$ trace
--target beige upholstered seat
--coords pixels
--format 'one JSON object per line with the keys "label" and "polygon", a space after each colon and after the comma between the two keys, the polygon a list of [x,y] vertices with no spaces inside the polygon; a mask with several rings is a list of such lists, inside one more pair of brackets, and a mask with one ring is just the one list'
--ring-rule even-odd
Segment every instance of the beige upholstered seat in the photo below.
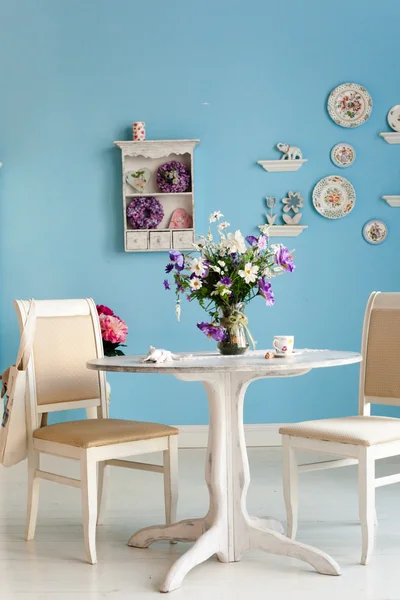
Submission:
{"label": "beige upholstered seat", "polygon": [[82,448],[90,448],[135,441],[152,439],[165,436],[178,435],[178,429],[167,425],[149,422],[143,422],[115,419],[102,419],[88,420],[86,419],[78,421],[59,423],[44,427],[37,430],[33,433],[34,438]]}
{"label": "beige upholstered seat", "polygon": [[395,441],[400,439],[400,419],[386,417],[372,416],[351,416],[353,417],[333,418],[310,421],[290,424],[280,428],[280,433],[286,435],[327,441],[336,442],[366,446],[371,446],[388,442]]}

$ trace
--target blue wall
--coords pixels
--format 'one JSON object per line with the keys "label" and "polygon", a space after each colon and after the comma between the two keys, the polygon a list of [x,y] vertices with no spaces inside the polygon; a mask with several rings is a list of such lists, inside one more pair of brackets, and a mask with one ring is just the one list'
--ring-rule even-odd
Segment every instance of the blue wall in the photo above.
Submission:
{"label": "blue wall", "polygon": [[[18,335],[12,300],[17,297],[55,298],[89,296],[114,308],[130,324],[129,353],[144,352],[149,343],[185,351],[213,348],[194,325],[202,313],[195,305],[184,306],[182,323],[176,323],[172,296],[161,290],[166,254],[127,254],[123,252],[119,150],[113,147],[113,140],[130,138],[130,122],[146,120],[149,139],[200,138],[202,142],[196,151],[196,195],[198,232],[206,229],[208,213],[218,208],[234,226],[249,234],[263,219],[265,195],[283,196],[290,190],[301,191],[305,198],[304,221],[310,228],[292,243],[296,247],[297,271],[275,282],[276,307],[266,309],[260,298],[248,308],[253,333],[262,348],[268,346],[274,333],[295,333],[297,346],[358,350],[363,310],[371,289],[399,290],[400,274],[398,265],[400,212],[383,204],[381,194],[400,194],[399,168],[400,146],[388,146],[377,134],[388,129],[385,113],[400,100],[398,69],[400,39],[390,25],[400,19],[400,6],[397,0],[374,3],[356,0],[342,8],[320,0],[276,2],[272,0],[173,2],[122,0],[0,0],[0,162],[0,266],[1,368],[15,359]],[[248,393],[246,422],[275,422],[355,412],[358,367],[316,371],[299,379],[255,383]],[[207,422],[206,397],[200,385],[185,384],[163,376],[110,376],[113,389],[112,416],[191,424]],[[330,89],[345,81],[357,81],[368,88],[375,102],[372,117],[365,125],[349,132],[331,122],[325,107]],[[311,206],[311,190],[320,178],[334,172],[349,178],[357,192],[356,208],[349,216],[335,223],[320,217]],[[274,157],[274,144],[286,140],[301,147],[309,161],[298,173],[266,174],[255,161]],[[380,247],[369,246],[361,237],[362,226],[371,217],[381,217],[389,225],[389,239]],[[355,165],[344,171],[334,168],[329,157],[331,147],[342,140],[354,144],[358,155]]]}

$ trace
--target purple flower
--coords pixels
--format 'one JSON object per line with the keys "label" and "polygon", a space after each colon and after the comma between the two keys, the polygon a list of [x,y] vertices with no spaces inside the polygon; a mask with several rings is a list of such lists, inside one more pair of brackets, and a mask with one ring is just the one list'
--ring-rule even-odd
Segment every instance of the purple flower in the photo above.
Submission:
{"label": "purple flower", "polygon": [[232,280],[227,276],[223,276],[220,281],[220,283],[226,287],[230,287],[232,284]]}
{"label": "purple flower", "polygon": [[204,322],[200,322],[202,323],[197,323],[197,327],[208,337],[213,339],[217,341],[224,341],[226,338],[226,332],[222,327],[211,324]]}
{"label": "purple flower", "polygon": [[259,249],[261,250],[265,250],[267,247],[268,239],[266,236],[262,235],[259,236],[257,244]]}
{"label": "purple flower", "polygon": [[280,266],[285,270],[292,272],[295,268],[293,261],[293,257],[287,248],[281,244],[280,244],[275,252],[275,263]]}
{"label": "purple flower", "polygon": [[168,280],[165,279],[163,282],[163,283],[165,290],[170,290],[170,286]]}
{"label": "purple flower", "polygon": [[191,296],[188,294],[186,294],[186,298],[188,302],[191,302],[192,300]]}
{"label": "purple flower", "polygon": [[169,263],[165,268],[165,272],[168,274],[172,271],[174,267],[173,263]]}
{"label": "purple flower", "polygon": [[271,288],[271,284],[263,278],[262,278],[258,280],[259,292],[260,295],[263,296],[268,306],[272,306],[274,303],[274,294]]}
{"label": "purple flower", "polygon": [[178,271],[182,271],[184,268],[184,258],[182,253],[176,250],[171,250],[169,253],[170,260],[175,263],[175,267]]}
{"label": "purple flower", "polygon": [[253,247],[253,246],[257,246],[258,243],[258,239],[254,236],[250,235],[245,238],[249,245]]}

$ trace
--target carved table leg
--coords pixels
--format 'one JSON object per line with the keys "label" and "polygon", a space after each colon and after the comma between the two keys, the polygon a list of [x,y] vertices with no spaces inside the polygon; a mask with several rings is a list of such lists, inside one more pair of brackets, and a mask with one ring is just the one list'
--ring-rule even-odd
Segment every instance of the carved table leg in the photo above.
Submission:
{"label": "carved table leg", "polygon": [[135,533],[130,539],[128,543],[129,546],[140,548],[148,548],[153,542],[162,541],[171,541],[194,542],[206,531],[205,518],[199,519],[187,519],[171,525],[161,526],[153,526],[142,529]]}
{"label": "carved table leg", "polygon": [[283,529],[279,522],[269,519],[262,519],[250,516],[247,511],[246,500],[250,479],[247,451],[245,443],[243,421],[243,408],[245,392],[252,379],[245,374],[235,373],[231,375],[231,446],[232,450],[231,454],[233,467],[229,472],[233,473],[233,481],[227,485],[232,487],[234,492],[232,496],[235,528],[235,560],[239,560],[244,552],[248,549],[260,549],[270,553],[290,556],[311,564],[320,574],[340,575],[340,568],[336,561],[325,553],[317,549],[290,539],[282,534]]}
{"label": "carved table leg", "polygon": [[194,545],[174,563],[161,587],[161,592],[168,592],[178,588],[186,574],[194,567],[215,554],[221,562],[238,562],[245,551],[251,548],[261,549],[271,553],[291,556],[309,563],[320,573],[336,575],[340,573],[339,565],[324,552],[282,536],[283,527],[275,519],[263,519],[249,516],[246,504],[246,498],[250,480],[249,468],[243,428],[243,406],[245,392],[249,383],[258,377],[243,373],[177,374],[178,379],[186,381],[202,381],[208,394],[210,414],[210,421],[206,468],[206,480],[210,497],[210,509],[203,519],[185,520],[172,525],[151,527],[143,529],[132,536],[128,545],[143,548],[158,540],[195,541]]}

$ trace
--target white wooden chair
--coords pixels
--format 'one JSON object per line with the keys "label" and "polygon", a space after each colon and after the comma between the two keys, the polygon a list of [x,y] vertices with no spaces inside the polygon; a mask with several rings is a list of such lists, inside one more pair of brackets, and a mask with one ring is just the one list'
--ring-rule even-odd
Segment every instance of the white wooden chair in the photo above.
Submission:
{"label": "white wooden chair", "polygon": [[[88,370],[85,363],[90,359],[103,356],[103,349],[100,325],[94,301],[90,299],[73,300],[36,301],[36,311],[37,317],[32,356],[27,371],[28,489],[28,502],[26,539],[31,541],[34,537],[37,517],[40,480],[44,479],[81,489],[84,537],[88,560],[92,564],[96,564],[96,526],[100,509],[105,471],[107,465],[164,473],[165,508],[167,525],[175,521],[178,494],[177,451],[177,428],[159,424],[107,418],[106,378],[104,373]],[[40,470],[40,457],[42,453],[80,460],[81,478],[76,479]],[[47,425],[47,413],[78,408],[86,408],[88,419]],[[163,451],[163,466],[123,460],[122,457],[149,453]],[[15,303],[21,329],[26,321],[29,302],[20,300]]]}
{"label": "white wooden chair", "polygon": [[[362,550],[361,563],[365,565],[372,556],[374,541],[374,527],[376,519],[375,506],[375,488],[400,482],[400,474],[375,478],[375,461],[387,457],[400,455],[400,419],[375,416],[370,416],[371,404],[393,405],[400,406],[400,293],[388,293],[372,292],[365,311],[362,339],[362,351],[363,361],[361,365],[359,391],[359,416],[325,419],[286,425],[280,429],[283,439],[283,485],[287,516],[287,535],[294,539],[296,535],[298,506],[298,472],[312,471],[358,464],[358,478],[359,510],[362,532]],[[342,458],[297,466],[295,450],[328,453]]]}

